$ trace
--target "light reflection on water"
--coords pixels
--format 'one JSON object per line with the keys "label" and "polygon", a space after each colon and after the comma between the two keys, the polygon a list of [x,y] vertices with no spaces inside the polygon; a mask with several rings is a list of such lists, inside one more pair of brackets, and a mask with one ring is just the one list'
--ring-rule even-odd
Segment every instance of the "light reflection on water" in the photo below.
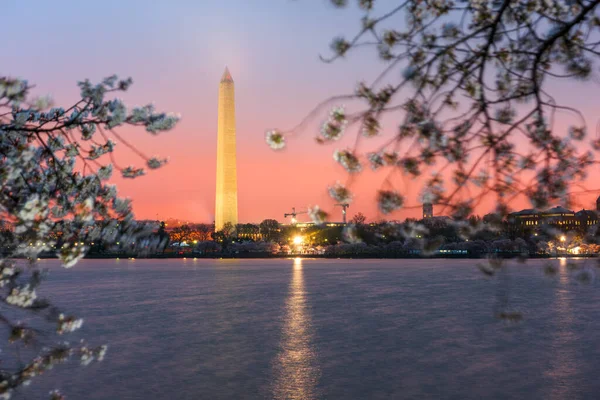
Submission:
{"label": "light reflection on water", "polygon": [[300,400],[317,398],[316,387],[320,373],[315,350],[313,346],[312,329],[312,323],[310,314],[306,304],[306,292],[304,283],[302,259],[296,258],[294,260],[292,277],[286,302],[285,313],[282,331],[281,349],[274,363],[274,370],[275,382],[273,390],[274,399],[293,399]]}
{"label": "light reflection on water", "polygon": [[559,258],[559,271],[558,275],[559,285],[556,286],[555,299],[553,306],[556,314],[556,327],[553,336],[550,354],[554,355],[550,360],[549,370],[545,373],[550,379],[550,399],[566,399],[575,398],[574,385],[568,383],[577,372],[577,356],[573,350],[574,343],[576,339],[572,327],[574,322],[569,290],[570,276],[567,265],[568,263],[566,258]]}

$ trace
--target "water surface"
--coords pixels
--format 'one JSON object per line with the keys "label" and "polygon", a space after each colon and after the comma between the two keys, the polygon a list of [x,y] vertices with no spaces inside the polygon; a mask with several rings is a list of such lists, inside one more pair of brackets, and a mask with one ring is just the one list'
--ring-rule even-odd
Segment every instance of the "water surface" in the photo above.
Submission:
{"label": "water surface", "polygon": [[[563,264],[556,278],[546,278],[541,271],[541,261],[513,265],[505,280],[487,280],[477,271],[474,260],[174,260],[86,260],[70,271],[56,268],[54,261],[42,261],[52,271],[42,291],[63,308],[86,318],[81,334],[92,344],[110,344],[106,361],[81,368],[74,364],[60,367],[36,381],[22,392],[21,398],[37,397],[54,387],[60,387],[69,399],[496,399],[516,398],[539,399],[597,399],[600,387],[597,374],[600,369],[600,298],[597,281],[587,285],[579,284]],[[526,319],[521,324],[506,324],[494,319],[493,311],[506,293],[510,309],[522,311]]]}

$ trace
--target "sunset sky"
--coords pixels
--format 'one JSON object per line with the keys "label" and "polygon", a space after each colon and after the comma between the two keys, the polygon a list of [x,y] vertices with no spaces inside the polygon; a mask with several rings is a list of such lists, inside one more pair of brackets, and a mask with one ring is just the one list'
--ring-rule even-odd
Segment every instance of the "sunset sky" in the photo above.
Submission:
{"label": "sunset sky", "polygon": [[[121,194],[132,198],[137,218],[177,218],[199,222],[213,222],[214,208],[218,83],[225,67],[229,67],[236,86],[239,211],[240,222],[259,222],[266,218],[283,220],[283,214],[295,206],[298,211],[316,203],[333,212],[333,220],[341,220],[341,209],[333,209],[325,188],[337,180],[346,181],[346,174],[332,159],[331,152],[345,143],[321,146],[314,142],[319,120],[309,125],[280,152],[271,151],[264,142],[265,130],[274,127],[285,129],[294,126],[319,102],[329,96],[351,92],[356,82],[363,79],[371,80],[383,68],[372,49],[332,64],[321,63],[317,55],[328,54],[330,40],[339,34],[351,35],[359,28],[361,15],[356,8],[338,11],[325,0],[170,0],[36,1],[4,0],[2,6],[1,73],[27,79],[36,85],[35,93],[53,95],[59,105],[70,105],[78,96],[77,81],[89,78],[94,82],[114,73],[122,77],[132,76],[134,84],[123,98],[129,106],[154,102],[158,109],[180,113],[183,119],[174,131],[155,137],[140,129],[122,129],[121,133],[146,154],[170,157],[170,165],[134,181],[115,179]],[[570,82],[552,88],[562,95],[563,103],[583,111],[591,131],[596,129],[598,84],[592,81],[586,83]],[[360,210],[370,219],[380,218],[373,198],[385,175],[365,172],[352,187],[357,195],[348,212],[350,217]],[[122,147],[116,154],[121,165],[142,163]],[[419,210],[402,210],[391,217],[399,219],[420,214]],[[414,206],[418,189],[408,196]],[[592,198],[581,201],[590,209]],[[390,122],[388,135],[395,132]],[[382,0],[382,6],[394,1]]]}

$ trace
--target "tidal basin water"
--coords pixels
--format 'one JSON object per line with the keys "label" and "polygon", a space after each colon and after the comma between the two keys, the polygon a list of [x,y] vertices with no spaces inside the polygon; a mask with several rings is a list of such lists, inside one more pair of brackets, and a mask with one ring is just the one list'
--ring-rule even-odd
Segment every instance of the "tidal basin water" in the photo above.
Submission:
{"label": "tidal basin water", "polygon": [[[55,299],[60,307],[86,318],[82,331],[74,338],[85,337],[89,343],[110,345],[105,361],[80,368],[74,361],[36,380],[16,398],[45,398],[50,388],[59,387],[71,399],[515,399],[600,399],[600,280],[584,285],[575,280],[563,259],[557,276],[549,279],[541,271],[542,260],[523,265],[513,262],[505,280],[487,280],[476,268],[474,260],[321,260],[299,259],[259,260],[137,260],[85,260],[72,270],[57,269],[55,261],[42,261],[51,271],[41,293]],[[519,324],[507,324],[494,319],[493,312],[507,293],[510,309],[522,312],[525,319]]]}

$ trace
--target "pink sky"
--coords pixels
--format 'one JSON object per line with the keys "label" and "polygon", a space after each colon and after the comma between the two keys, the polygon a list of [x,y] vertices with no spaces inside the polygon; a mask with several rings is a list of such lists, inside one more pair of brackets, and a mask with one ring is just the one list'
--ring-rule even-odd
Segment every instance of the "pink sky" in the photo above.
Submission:
{"label": "pink sky", "polygon": [[[295,206],[298,211],[316,203],[332,212],[332,220],[341,220],[341,211],[326,194],[326,187],[338,180],[344,182],[348,175],[332,160],[332,152],[344,143],[318,147],[314,140],[320,118],[290,141],[285,151],[273,152],[264,143],[264,132],[270,128],[288,128],[295,125],[319,102],[329,96],[351,92],[358,80],[374,78],[382,66],[373,51],[368,50],[331,65],[318,61],[318,54],[326,53],[332,36],[354,33],[359,26],[360,14],[355,10],[338,11],[322,2],[301,1],[231,0],[220,2],[154,2],[109,0],[101,2],[38,1],[36,5],[10,0],[3,7],[4,17],[0,32],[5,38],[19,31],[19,40],[4,43],[2,73],[25,78],[37,85],[36,91],[53,94],[60,105],[68,105],[79,95],[75,82],[87,78],[96,81],[113,73],[133,77],[135,83],[123,99],[131,106],[153,101],[158,109],[181,113],[182,121],[174,131],[154,137],[140,129],[122,129],[121,133],[147,155],[170,156],[170,165],[136,180],[115,179],[121,194],[132,198],[137,218],[176,218],[199,222],[212,222],[214,210],[216,132],[218,83],[226,64],[236,83],[238,157],[239,222],[259,222],[268,217],[284,222],[283,214]],[[597,121],[596,105],[598,85],[594,81],[566,83],[552,87],[565,104],[582,110],[593,132]],[[375,205],[375,194],[385,176],[368,171],[360,175],[353,187],[356,197],[348,211],[350,217],[360,211],[371,220],[382,218]],[[121,165],[142,163],[121,146],[116,157]],[[405,193],[411,205],[416,205],[419,183],[414,182]],[[401,210],[388,218],[397,219],[419,216],[420,210]],[[579,198],[581,205],[592,208],[595,195]],[[387,136],[395,133],[395,124],[392,118],[385,126]],[[19,24],[25,17],[34,29],[23,30]],[[483,214],[491,208],[491,199],[477,211]],[[567,116],[559,116],[560,126],[567,128]],[[514,206],[527,207],[526,201]]]}

